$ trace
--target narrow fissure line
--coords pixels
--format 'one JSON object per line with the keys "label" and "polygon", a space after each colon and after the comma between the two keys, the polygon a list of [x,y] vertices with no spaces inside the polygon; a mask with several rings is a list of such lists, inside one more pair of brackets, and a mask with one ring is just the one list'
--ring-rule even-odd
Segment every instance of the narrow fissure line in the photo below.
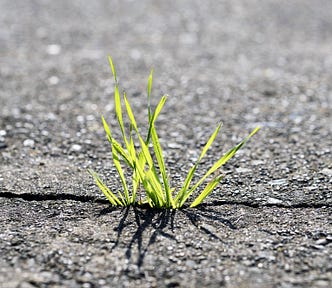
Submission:
{"label": "narrow fissure line", "polygon": [[85,203],[88,202],[102,203],[106,204],[110,202],[106,199],[101,199],[93,196],[83,195],[77,195],[65,193],[57,194],[36,194],[24,193],[18,194],[10,192],[3,192],[1,193],[0,194],[0,198],[17,199],[22,199],[28,201],[42,201],[55,200],[59,201],[64,200],[71,200]]}
{"label": "narrow fissure line", "polygon": [[261,204],[247,201],[243,201],[223,200],[220,201],[218,200],[214,201],[210,202],[212,203],[203,203],[202,206],[209,207],[213,206],[232,205],[240,205],[247,206],[253,208],[268,207],[289,208],[315,208],[332,207],[332,204],[328,203],[303,203],[285,204],[281,204],[283,203],[277,204],[263,203]]}
{"label": "narrow fissure line", "polygon": [[[71,200],[76,201],[84,203],[91,202],[96,203],[107,204],[110,202],[106,199],[98,198],[94,196],[82,195],[77,195],[65,193],[57,194],[36,194],[24,193],[18,194],[11,192],[0,192],[0,198],[15,199],[22,199],[26,201],[43,201],[56,200],[54,201]],[[263,203],[261,204],[247,201],[243,201],[223,200],[221,201],[217,200],[209,203],[204,203],[200,205],[201,208],[205,208],[218,206],[229,205],[240,205],[253,208],[267,207],[290,208],[317,208],[332,207],[331,203],[303,203],[287,204],[275,204]]]}

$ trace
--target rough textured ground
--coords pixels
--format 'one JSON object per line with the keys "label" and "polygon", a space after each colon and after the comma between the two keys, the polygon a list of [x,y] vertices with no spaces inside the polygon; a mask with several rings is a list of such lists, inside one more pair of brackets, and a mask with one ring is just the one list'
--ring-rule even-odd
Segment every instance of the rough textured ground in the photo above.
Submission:
{"label": "rough textured ground", "polygon": [[[332,128],[332,1],[321,1],[150,1],[20,1],[0,0],[0,214],[0,287],[304,287],[332,287],[332,163],[331,158]],[[146,81],[151,67],[155,68],[154,104],[164,92],[170,95],[158,123],[162,143],[173,178],[173,185],[178,185],[218,121],[224,121],[223,133],[202,165],[202,172],[209,167],[215,158],[242,138],[255,126],[262,125],[262,130],[224,169],[227,176],[213,194],[200,208],[174,211],[110,208],[86,172],[86,168],[93,168],[100,172],[112,188],[118,188],[118,180],[110,160],[111,153],[99,120],[100,113],[105,114],[110,123],[116,124],[112,99],[113,85],[106,57],[110,53],[113,57],[121,83],[130,98],[140,123],[144,123]]]}

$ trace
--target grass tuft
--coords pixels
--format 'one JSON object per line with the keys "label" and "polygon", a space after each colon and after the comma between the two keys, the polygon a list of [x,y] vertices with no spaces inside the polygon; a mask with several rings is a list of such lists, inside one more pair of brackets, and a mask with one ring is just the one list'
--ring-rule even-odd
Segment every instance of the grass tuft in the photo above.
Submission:
{"label": "grass tuft", "polygon": [[[171,188],[166,166],[155,123],[168,97],[163,96],[156,107],[154,111],[152,111],[150,102],[153,78],[153,70],[151,70],[148,80],[147,93],[148,127],[146,139],[143,138],[139,130],[131,107],[126,94],[120,95],[116,71],[113,64],[112,58],[108,56],[109,63],[113,74],[115,86],[114,92],[115,110],[116,116],[122,137],[122,144],[112,137],[111,130],[103,115],[102,121],[107,138],[111,145],[113,162],[119,175],[122,186],[122,191],[112,192],[102,181],[96,172],[91,169],[87,170],[91,175],[102,192],[113,206],[147,205],[153,208],[163,208],[174,209],[181,208],[194,193],[198,192],[198,194],[191,203],[189,207],[195,207],[200,204],[215,188],[219,184],[223,177],[219,170],[226,162],[232,158],[235,154],[259,129],[259,127],[255,128],[248,136],[218,159],[196,183],[192,183],[196,171],[201,161],[213,143],[221,128],[222,123],[219,123],[207,142],[203,148],[201,153],[197,161],[189,171],[180,189]],[[129,121],[129,132],[125,128],[123,118],[124,112]],[[131,172],[131,183],[129,184],[124,171],[124,167]],[[145,192],[142,199],[142,195],[137,196],[142,189]],[[205,185],[204,189],[199,189],[203,184]],[[134,138],[138,140],[138,143],[134,143]],[[124,105],[125,111],[121,111]]]}

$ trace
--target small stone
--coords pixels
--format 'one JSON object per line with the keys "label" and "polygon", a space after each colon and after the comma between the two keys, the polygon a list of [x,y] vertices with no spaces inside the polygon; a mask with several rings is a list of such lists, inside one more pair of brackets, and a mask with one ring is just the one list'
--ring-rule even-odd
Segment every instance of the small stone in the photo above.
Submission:
{"label": "small stone", "polygon": [[326,168],[325,168],[321,170],[320,173],[325,175],[328,176],[332,176],[332,169]]}
{"label": "small stone", "polygon": [[273,185],[271,186],[278,185],[286,185],[287,183],[287,179],[283,179],[285,178],[281,179],[278,179],[270,181],[268,184]]}
{"label": "small stone", "polygon": [[325,238],[322,238],[318,240],[314,243],[317,245],[324,245],[328,244],[329,241]]}
{"label": "small stone", "polygon": [[252,171],[252,170],[248,168],[244,168],[240,167],[238,168],[236,168],[236,172],[239,173],[248,173]]}
{"label": "small stone", "polygon": [[171,142],[167,144],[168,148],[173,149],[180,149],[182,146],[179,144],[172,142]]}
{"label": "small stone", "polygon": [[141,57],[141,52],[139,50],[135,49],[134,49],[130,51],[130,57],[134,60],[139,60]]}
{"label": "small stone", "polygon": [[61,46],[56,44],[52,44],[47,46],[47,50],[46,50],[49,55],[58,55],[61,51]]}
{"label": "small stone", "polygon": [[323,250],[325,247],[322,245],[311,245],[311,247],[317,250]]}
{"label": "small stone", "polygon": [[5,136],[7,134],[6,130],[0,130],[0,136]]}
{"label": "small stone", "polygon": [[73,151],[77,152],[81,151],[82,147],[81,145],[77,144],[73,144],[71,147],[71,151]]}
{"label": "small stone", "polygon": [[49,84],[52,85],[57,85],[59,82],[59,78],[56,76],[51,76],[48,80]]}
{"label": "small stone", "polygon": [[271,197],[270,197],[267,199],[267,203],[272,205],[276,205],[284,203],[283,202],[283,201],[279,199]]}
{"label": "small stone", "polygon": [[195,267],[196,263],[192,260],[187,260],[185,263],[186,266],[191,268]]}
{"label": "small stone", "polygon": [[26,139],[25,141],[24,139],[23,145],[26,147],[32,147],[30,148],[34,147],[35,143],[34,140],[30,139]]}

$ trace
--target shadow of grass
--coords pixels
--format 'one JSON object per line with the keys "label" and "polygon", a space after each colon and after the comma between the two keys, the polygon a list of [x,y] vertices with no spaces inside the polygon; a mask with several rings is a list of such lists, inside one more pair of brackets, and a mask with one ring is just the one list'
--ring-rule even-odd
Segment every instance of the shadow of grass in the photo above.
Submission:
{"label": "shadow of grass", "polygon": [[[156,243],[158,236],[164,237],[176,242],[176,235],[177,235],[175,219],[177,215],[185,216],[195,227],[210,237],[222,242],[224,241],[206,224],[207,222],[220,223],[231,229],[237,229],[230,220],[226,219],[222,213],[205,206],[201,206],[197,208],[185,208],[176,210],[164,209],[156,209],[148,208],[148,209],[133,206],[122,208],[122,216],[119,220],[118,225],[114,229],[117,233],[117,237],[111,249],[112,252],[119,245],[124,231],[127,226],[132,231],[133,221],[132,217],[134,217],[135,229],[129,241],[126,235],[126,250],[125,255],[128,260],[133,260],[133,248],[137,246],[138,255],[136,263],[139,269],[142,267],[145,257],[149,250],[150,246]],[[118,209],[118,208],[109,207],[102,210],[99,214],[99,216],[104,216]],[[129,215],[133,212],[133,216]]]}

